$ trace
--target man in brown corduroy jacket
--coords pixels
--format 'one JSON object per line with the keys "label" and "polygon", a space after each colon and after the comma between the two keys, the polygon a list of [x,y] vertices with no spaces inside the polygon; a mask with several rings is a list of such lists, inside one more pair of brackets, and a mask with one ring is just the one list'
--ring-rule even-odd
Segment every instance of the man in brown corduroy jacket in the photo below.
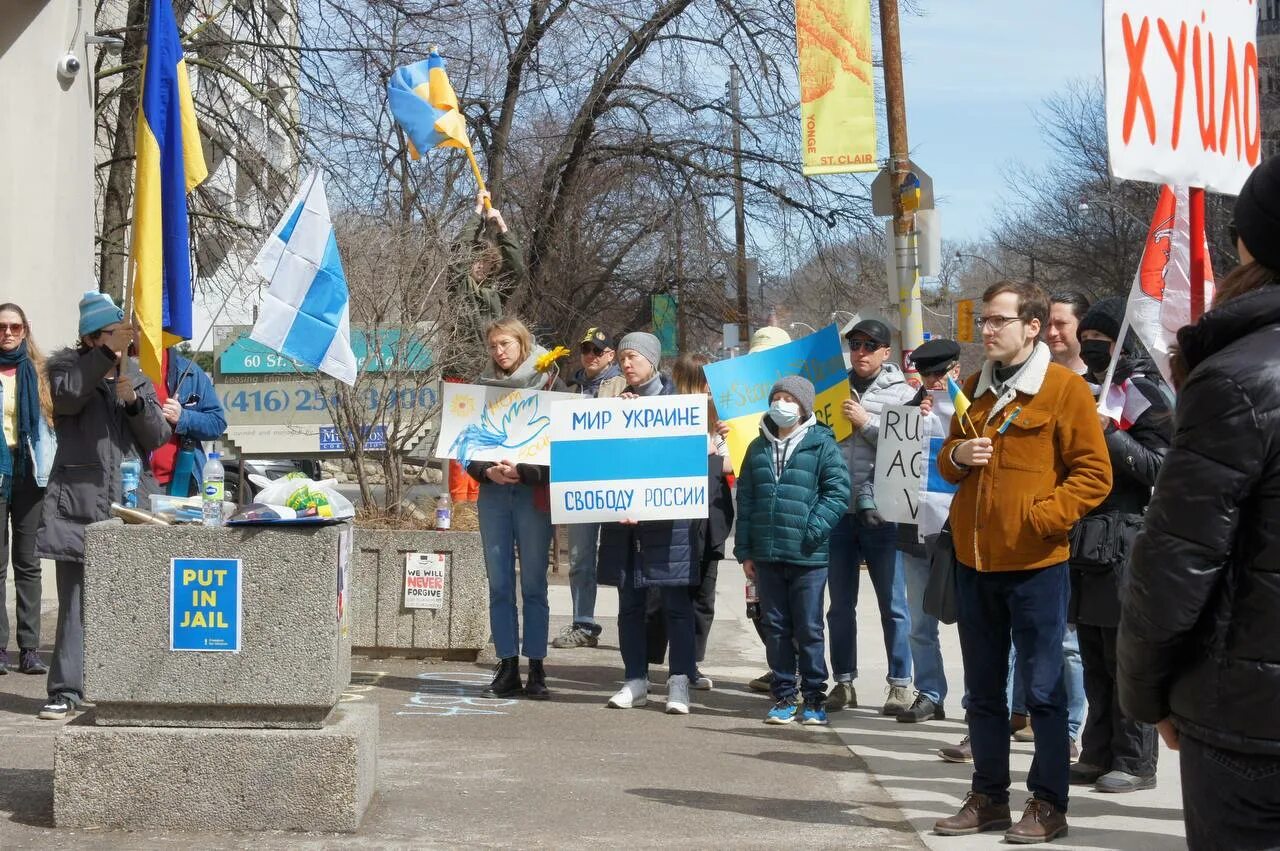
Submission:
{"label": "man in brown corduroy jacket", "polygon": [[[964,382],[964,393],[971,401],[967,417],[953,417],[950,436],[938,456],[941,475],[958,486],[949,517],[956,549],[958,622],[968,696],[968,723],[975,768],[971,790],[958,814],[936,822],[936,832],[950,836],[1007,828],[1006,839],[1019,843],[1048,841],[1066,833],[1069,746],[1066,694],[1062,682],[1062,644],[1069,596],[1068,533],[1074,524],[1107,496],[1112,484],[1110,460],[1092,393],[1081,377],[1052,362],[1048,347],[1037,339],[1049,315],[1049,297],[1035,284],[1002,281],[986,290],[978,323],[987,359],[981,371]],[[1005,691],[1011,640],[1026,684],[1026,702],[1035,736],[1035,753],[1027,783],[1031,792],[1021,822],[1012,826],[1009,807],[1009,713]]]}

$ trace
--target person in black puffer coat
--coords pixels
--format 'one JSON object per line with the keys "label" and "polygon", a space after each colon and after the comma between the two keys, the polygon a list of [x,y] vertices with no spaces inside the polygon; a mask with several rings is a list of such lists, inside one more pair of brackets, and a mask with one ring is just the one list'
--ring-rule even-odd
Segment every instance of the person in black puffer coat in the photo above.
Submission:
{"label": "person in black puffer coat", "polygon": [[1129,717],[1156,724],[1167,745],[1179,751],[1187,842],[1191,849],[1273,849],[1280,840],[1280,486],[1280,305],[1280,158],[1259,165],[1245,185],[1234,208],[1241,264],[1219,287],[1212,311],[1179,332],[1173,373],[1178,392],[1173,440],[1134,550],[1124,596],[1118,644],[1118,681],[1122,709]]}
{"label": "person in black puffer coat", "polygon": [[[1172,416],[1155,366],[1142,354],[1134,332],[1127,332],[1107,398],[1114,417],[1103,415],[1104,433],[1112,464],[1113,486],[1110,495],[1072,530],[1070,622],[1076,625],[1089,710],[1083,732],[1081,757],[1069,772],[1074,784],[1095,784],[1096,791],[1119,793],[1154,787],[1158,748],[1155,727],[1129,718],[1121,711],[1116,690],[1116,639],[1120,616],[1120,591],[1129,548],[1138,530],[1171,438]],[[1077,326],[1081,356],[1087,366],[1086,380],[1103,385],[1126,310],[1126,298],[1114,297],[1096,303]]]}

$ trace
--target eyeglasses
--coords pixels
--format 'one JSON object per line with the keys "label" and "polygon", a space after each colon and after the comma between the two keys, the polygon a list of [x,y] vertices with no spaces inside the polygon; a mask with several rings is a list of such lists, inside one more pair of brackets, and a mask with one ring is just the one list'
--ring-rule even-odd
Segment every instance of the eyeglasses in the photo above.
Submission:
{"label": "eyeglasses", "polygon": [[519,342],[515,340],[508,340],[506,341],[495,341],[488,344],[488,350],[492,352],[503,351],[519,347]]}
{"label": "eyeglasses", "polygon": [[1012,322],[1018,321],[1022,321],[1021,317],[1012,317],[996,315],[975,317],[975,327],[980,331],[990,328],[989,329],[996,333],[1000,332],[1007,325]]}
{"label": "eyeglasses", "polygon": [[873,352],[886,346],[872,340],[848,340],[847,342],[851,353],[855,353],[859,351]]}
{"label": "eyeglasses", "polygon": [[19,335],[25,331],[25,325],[22,323],[0,323],[0,333],[7,333],[11,335]]}

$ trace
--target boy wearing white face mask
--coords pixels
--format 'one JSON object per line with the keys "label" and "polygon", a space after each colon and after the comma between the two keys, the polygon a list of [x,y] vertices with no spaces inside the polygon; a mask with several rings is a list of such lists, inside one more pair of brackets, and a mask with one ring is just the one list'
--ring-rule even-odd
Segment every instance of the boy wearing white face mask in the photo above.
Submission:
{"label": "boy wearing white face mask", "polygon": [[[758,588],[768,661],[773,675],[772,694],[776,703],[766,716],[765,723],[786,724],[798,719],[805,725],[827,724],[824,702],[827,678],[822,610],[827,577],[828,539],[832,528],[844,513],[850,498],[849,473],[831,430],[813,417],[815,390],[804,377],[793,376],[780,379],[770,391],[770,409],[761,421],[761,434],[749,445],[738,480],[735,555]],[[801,683],[796,682],[797,650]],[[803,696],[803,707],[797,699],[798,690]]]}

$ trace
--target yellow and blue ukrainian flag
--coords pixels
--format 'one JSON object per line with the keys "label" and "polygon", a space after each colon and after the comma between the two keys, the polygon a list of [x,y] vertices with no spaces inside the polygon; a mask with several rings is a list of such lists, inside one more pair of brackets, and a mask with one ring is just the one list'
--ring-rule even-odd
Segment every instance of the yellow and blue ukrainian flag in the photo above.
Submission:
{"label": "yellow and blue ukrainian flag", "polygon": [[418,160],[421,152],[437,147],[454,147],[470,150],[471,146],[464,117],[460,111],[456,95],[446,74],[444,59],[433,49],[428,59],[397,69],[391,76],[387,86],[389,107],[394,117],[410,140],[410,156]]}
{"label": "yellow and blue ukrainian flag", "polygon": [[155,0],[150,11],[140,107],[137,116],[135,194],[131,257],[134,266],[133,309],[139,328],[138,350],[141,368],[154,382],[163,382],[162,361],[165,348],[192,337],[192,287],[186,194],[208,177],[186,70],[171,0]]}
{"label": "yellow and blue ukrainian flag", "polygon": [[961,387],[950,375],[947,380],[947,389],[953,405],[955,415],[960,421],[963,433],[966,424],[976,438],[979,434],[968,415],[971,402],[964,393]]}

